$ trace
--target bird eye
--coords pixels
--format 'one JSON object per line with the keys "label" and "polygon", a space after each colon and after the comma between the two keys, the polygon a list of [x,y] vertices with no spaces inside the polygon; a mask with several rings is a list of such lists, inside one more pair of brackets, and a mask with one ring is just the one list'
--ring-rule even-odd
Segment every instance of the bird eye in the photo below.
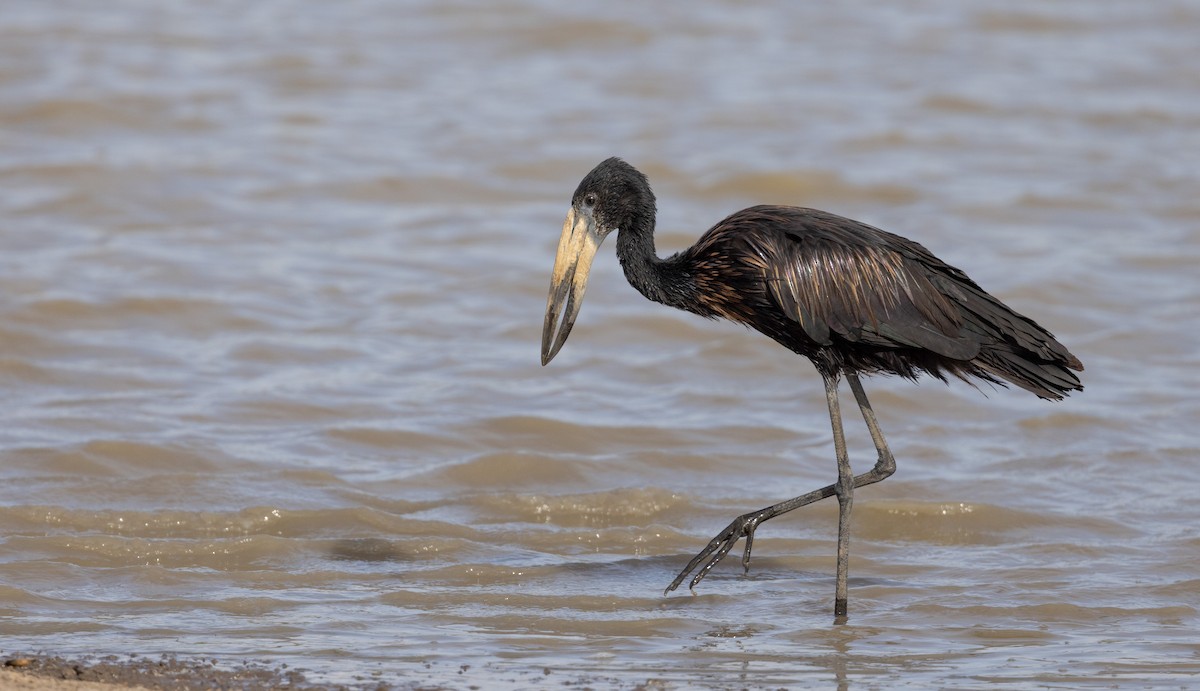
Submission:
{"label": "bird eye", "polygon": [[594,206],[596,202],[596,195],[589,193],[584,197],[584,201],[585,205],[590,206]]}

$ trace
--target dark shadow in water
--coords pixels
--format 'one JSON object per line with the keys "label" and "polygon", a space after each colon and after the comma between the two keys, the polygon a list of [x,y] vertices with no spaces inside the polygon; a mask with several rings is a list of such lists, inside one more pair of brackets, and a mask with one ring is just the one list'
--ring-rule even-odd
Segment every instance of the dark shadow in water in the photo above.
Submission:
{"label": "dark shadow in water", "polygon": [[372,562],[408,561],[408,557],[398,547],[388,540],[377,538],[363,538],[361,539],[348,539],[338,540],[330,549],[329,556],[336,560]]}

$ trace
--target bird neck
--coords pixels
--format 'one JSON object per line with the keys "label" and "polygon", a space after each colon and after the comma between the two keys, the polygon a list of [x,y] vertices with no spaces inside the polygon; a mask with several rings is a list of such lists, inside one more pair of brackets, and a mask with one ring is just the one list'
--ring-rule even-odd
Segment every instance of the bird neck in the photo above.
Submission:
{"label": "bird neck", "polygon": [[654,220],[636,222],[618,232],[616,253],[629,283],[647,298],[659,303],[686,309],[685,297],[690,283],[684,273],[679,271],[674,261],[660,259],[656,253],[654,241]]}

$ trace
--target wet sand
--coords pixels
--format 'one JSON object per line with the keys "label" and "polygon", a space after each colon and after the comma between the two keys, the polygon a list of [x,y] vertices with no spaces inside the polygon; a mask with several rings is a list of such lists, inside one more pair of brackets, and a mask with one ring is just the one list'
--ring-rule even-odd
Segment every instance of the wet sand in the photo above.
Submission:
{"label": "wet sand", "polygon": [[[296,689],[314,689],[327,687],[308,684],[301,672],[287,670],[283,665],[272,668],[253,662],[232,665],[222,664],[216,659],[189,660],[166,656],[156,658],[108,655],[96,657],[68,658],[57,656],[12,654],[3,656],[3,665],[0,669],[0,689],[21,689],[31,691],[102,691],[116,687],[133,690],[144,689],[171,691],[190,689],[221,689],[234,688],[251,691],[285,688]],[[360,686],[372,686],[364,681]]]}
{"label": "wet sand", "polygon": [[[442,677],[427,674],[419,678],[379,680],[365,674],[346,683],[333,684],[310,682],[303,669],[289,669],[287,664],[275,665],[253,661],[230,664],[214,658],[200,659],[183,659],[167,655],[156,658],[133,655],[121,656],[113,655],[67,658],[59,656],[14,654],[0,657],[0,691],[103,691],[115,689],[162,691],[193,691],[199,689],[238,689],[242,691],[271,691],[284,688],[299,691],[326,689],[384,691],[388,689],[487,689],[489,684],[467,681],[462,678],[471,665],[462,664]],[[525,682],[523,688],[544,686],[590,688],[625,688],[631,684],[604,675],[556,674],[544,667],[533,683]],[[638,689],[656,686],[652,677],[634,685]],[[514,680],[496,680],[505,685]]]}

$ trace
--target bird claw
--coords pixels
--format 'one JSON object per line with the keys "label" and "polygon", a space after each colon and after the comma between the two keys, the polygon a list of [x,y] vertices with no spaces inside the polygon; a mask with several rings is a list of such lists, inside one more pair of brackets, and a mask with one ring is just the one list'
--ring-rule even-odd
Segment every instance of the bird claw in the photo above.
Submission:
{"label": "bird claw", "polygon": [[765,512],[761,510],[738,516],[723,530],[719,533],[694,557],[690,561],[665,590],[664,596],[678,588],[690,573],[700,567],[689,584],[689,589],[693,589],[702,581],[712,568],[724,558],[738,541],[744,537],[746,541],[742,561],[745,572],[749,571],[754,532],[765,516]]}

